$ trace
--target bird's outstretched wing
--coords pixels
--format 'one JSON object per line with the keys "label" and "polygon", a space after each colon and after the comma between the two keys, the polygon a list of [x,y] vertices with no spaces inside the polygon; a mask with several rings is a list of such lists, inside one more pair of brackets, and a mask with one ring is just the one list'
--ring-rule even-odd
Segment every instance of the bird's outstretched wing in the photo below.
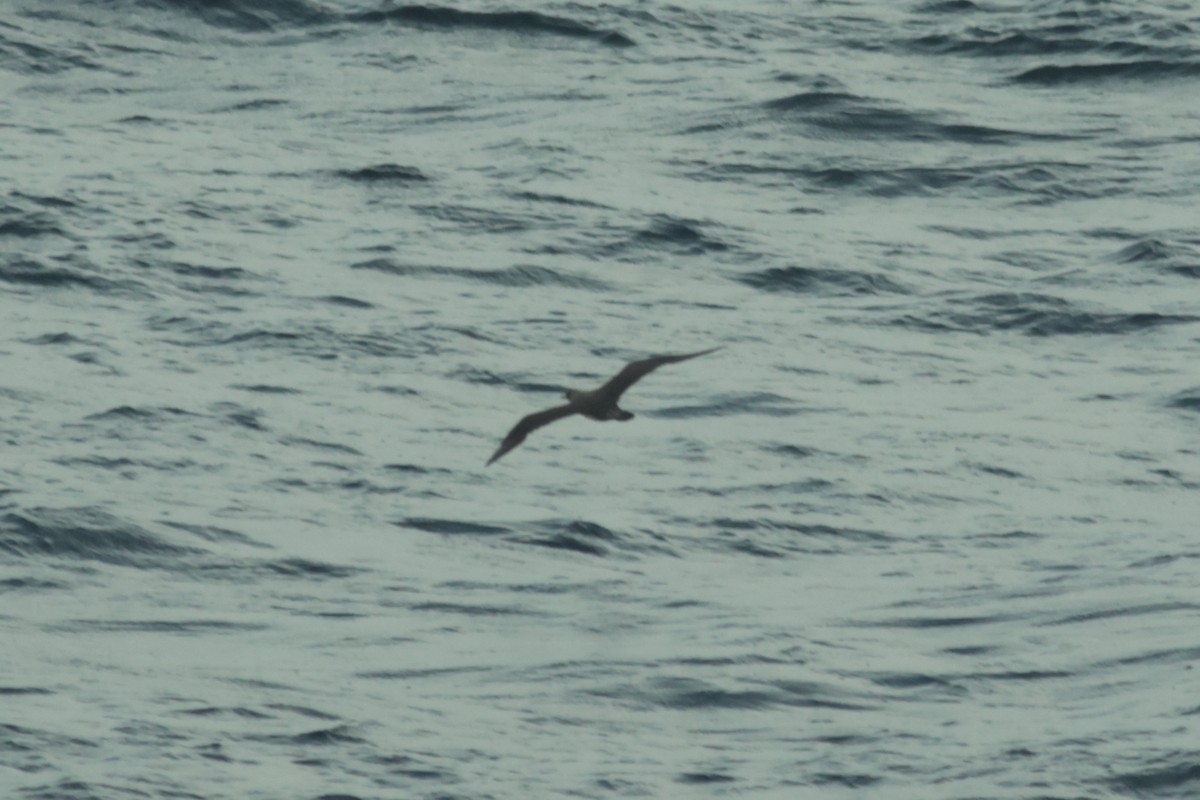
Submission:
{"label": "bird's outstretched wing", "polygon": [[564,417],[577,413],[577,409],[573,404],[569,403],[527,415],[523,418],[512,428],[498,448],[485,465],[489,466],[510,451],[520,445],[530,432]]}
{"label": "bird's outstretched wing", "polygon": [[628,388],[647,374],[665,364],[675,363],[711,353],[722,348],[717,347],[701,351],[687,354],[673,355],[660,355],[641,360],[630,362],[615,376],[599,389],[614,404]]}

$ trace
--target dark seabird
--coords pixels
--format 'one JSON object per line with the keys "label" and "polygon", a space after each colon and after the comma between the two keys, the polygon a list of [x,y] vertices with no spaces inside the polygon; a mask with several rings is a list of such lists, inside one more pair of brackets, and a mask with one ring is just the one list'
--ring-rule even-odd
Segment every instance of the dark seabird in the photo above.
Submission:
{"label": "dark seabird", "polygon": [[628,421],[635,415],[620,408],[617,404],[622,394],[644,376],[662,365],[679,362],[714,352],[720,347],[688,354],[674,355],[660,355],[628,363],[618,374],[602,386],[590,391],[567,389],[564,394],[568,402],[562,405],[527,415],[515,425],[488,461],[489,466],[510,451],[520,445],[531,432],[554,421],[576,414],[598,421]]}

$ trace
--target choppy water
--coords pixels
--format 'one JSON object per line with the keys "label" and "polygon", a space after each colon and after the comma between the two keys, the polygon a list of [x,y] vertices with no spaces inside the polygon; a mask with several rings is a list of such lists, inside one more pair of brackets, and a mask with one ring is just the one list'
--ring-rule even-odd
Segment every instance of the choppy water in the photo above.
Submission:
{"label": "choppy water", "polygon": [[[1200,10],[1191,2],[970,2],[394,4],[164,0],[13,1],[0,20],[0,797],[28,799],[221,798],[1192,798],[1200,795],[1200,466],[1200,284]],[[556,402],[562,387],[596,385],[630,358],[721,346],[720,353],[659,370],[625,396],[632,423],[557,422],[485,471],[483,463],[518,417]]]}

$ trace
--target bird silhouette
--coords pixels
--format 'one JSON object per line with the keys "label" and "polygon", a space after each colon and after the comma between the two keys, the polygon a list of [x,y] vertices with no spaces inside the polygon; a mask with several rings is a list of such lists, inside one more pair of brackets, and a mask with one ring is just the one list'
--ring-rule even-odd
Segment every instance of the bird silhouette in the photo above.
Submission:
{"label": "bird silhouette", "polygon": [[718,347],[693,353],[673,355],[659,355],[629,363],[611,379],[599,388],[588,391],[568,389],[564,393],[567,403],[527,415],[514,426],[488,461],[489,466],[522,443],[531,432],[560,419],[576,414],[598,421],[627,421],[633,418],[633,414],[619,407],[618,402],[623,393],[644,376],[663,365],[680,362],[714,352],[722,348]]}

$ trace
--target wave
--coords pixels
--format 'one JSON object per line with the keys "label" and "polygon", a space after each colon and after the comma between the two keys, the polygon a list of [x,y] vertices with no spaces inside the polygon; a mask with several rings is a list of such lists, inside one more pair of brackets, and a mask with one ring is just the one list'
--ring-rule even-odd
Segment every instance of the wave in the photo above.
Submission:
{"label": "wave", "polygon": [[873,707],[873,702],[867,696],[857,697],[844,690],[814,682],[779,680],[764,680],[754,689],[728,689],[716,683],[694,678],[668,675],[654,678],[636,685],[624,685],[588,690],[588,693],[618,702],[640,706],[656,706],[674,710],[708,712],[727,710],[756,710],[773,708],[835,708],[860,711]]}
{"label": "wave", "polygon": [[593,556],[604,556],[609,554],[613,546],[620,544],[622,536],[598,523],[579,520],[553,520],[536,523],[539,534],[521,538],[517,541],[527,544]]}
{"label": "wave", "polygon": [[965,13],[979,10],[979,6],[970,0],[934,0],[915,7],[914,12],[936,15],[940,15],[948,13]]}
{"label": "wave", "polygon": [[611,210],[611,206],[591,201],[559,195],[542,193],[530,191],[518,191],[509,195],[515,199],[532,202],[547,203],[559,205],[584,207]]}
{"label": "wave", "polygon": [[23,212],[10,206],[0,207],[0,237],[5,238],[28,239],[46,237],[67,237],[68,233],[59,223],[56,215],[43,211],[33,211]]}
{"label": "wave", "polygon": [[950,331],[980,333],[1016,331],[1035,336],[1080,335],[1098,334],[1109,335],[1134,334],[1169,325],[1185,324],[1200,321],[1200,316],[1149,312],[1107,312],[1081,310],[1063,298],[1033,293],[996,293],[943,301],[944,310],[935,311],[923,316],[907,315],[894,320],[893,325],[932,332]]}
{"label": "wave", "polygon": [[104,421],[121,420],[135,422],[139,425],[144,425],[165,422],[178,417],[196,416],[192,413],[176,407],[166,407],[152,408],[123,405],[89,415],[84,418],[90,421]]}
{"label": "wave", "polygon": [[388,183],[402,184],[416,182],[427,182],[431,179],[417,168],[391,163],[384,163],[353,170],[338,170],[333,173],[338,177],[357,182],[369,184]]}
{"label": "wave", "polygon": [[211,26],[246,33],[257,33],[273,31],[285,27],[325,24],[335,21],[338,15],[308,0],[140,0],[140,6],[194,17]]}
{"label": "wave", "polygon": [[1200,278],[1200,254],[1194,246],[1176,241],[1170,241],[1153,237],[1141,238],[1112,254],[1109,258],[1113,262],[1151,268],[1158,271],[1190,278]]}
{"label": "wave", "polygon": [[804,410],[798,402],[782,396],[767,392],[717,394],[711,402],[697,405],[669,407],[649,412],[641,412],[643,415],[671,419],[682,419],[742,415],[757,415],[779,417],[796,415]]}
{"label": "wave", "polygon": [[[884,198],[955,195],[976,198],[1008,196],[1019,202],[1034,204],[1051,204],[1066,200],[1107,197],[1120,188],[1117,180],[1100,175],[1089,165],[1066,162],[1004,162],[942,166],[892,166],[847,161],[818,167],[782,167],[770,164],[731,163],[707,165],[691,174],[699,180],[743,182],[748,178],[761,178],[764,183],[791,184],[802,182],[808,191],[838,195],[849,194]],[[799,208],[796,213],[806,213],[809,209]]]}
{"label": "wave", "polygon": [[[308,0],[138,0],[141,7],[194,18],[213,28],[247,34],[271,33],[300,28],[327,27],[345,23],[371,25],[397,25],[426,30],[474,30],[529,36],[559,37],[575,40],[588,40],[607,47],[624,48],[636,45],[631,38],[615,30],[594,26],[569,17],[552,15],[530,10],[478,11],[431,5],[392,5],[386,2],[365,10],[341,12]],[[102,67],[81,55],[47,50],[31,44],[18,43],[8,46],[0,39],[0,57],[7,50],[14,51],[18,64],[28,71],[52,71],[80,67],[94,69]],[[178,32],[168,32],[159,28],[146,31],[164,38],[180,39]]]}
{"label": "wave", "polygon": [[856,546],[883,548],[891,546],[892,538],[880,533],[837,528],[820,525],[810,526],[762,521],[718,519],[708,526],[718,529],[713,539],[721,549],[760,558],[783,559],[795,554],[805,555],[843,553]]}
{"label": "wave", "polygon": [[649,226],[636,233],[631,244],[637,246],[669,249],[673,251],[694,254],[713,251],[723,251],[729,248],[724,243],[703,233],[698,226],[684,221],[667,217],[663,217],[656,220]]}
{"label": "wave", "polygon": [[1116,82],[1141,82],[1175,80],[1188,80],[1200,77],[1200,63],[1151,59],[1145,60],[1076,65],[1046,65],[1033,68],[1011,76],[1010,80],[1015,83],[1052,87],[1077,84],[1104,84]]}
{"label": "wave", "polygon": [[881,274],[842,269],[794,267],[773,268],[737,275],[736,280],[754,288],[769,292],[787,292],[825,296],[852,296],[886,294],[907,294],[908,290],[897,282]]}
{"label": "wave", "polygon": [[1178,393],[1171,397],[1167,404],[1169,408],[1192,412],[1200,412],[1200,387],[1186,390]]}
{"label": "wave", "polygon": [[635,44],[632,39],[616,31],[593,27],[569,18],[549,15],[533,11],[505,11],[489,12],[467,11],[441,6],[407,5],[361,12],[347,16],[352,21],[367,23],[393,23],[418,27],[456,30],[473,29],[529,35],[547,35],[590,40],[612,47],[630,47]]}
{"label": "wave", "polygon": [[103,71],[107,67],[92,58],[94,52],[86,45],[76,43],[71,45],[55,44],[46,46],[17,38],[22,34],[21,30],[0,23],[0,69],[26,75],[53,75],[71,70]]}
{"label": "wave", "polygon": [[760,105],[768,116],[782,122],[802,125],[819,135],[836,135],[840,138],[861,139],[891,139],[915,141],[943,141],[974,145],[1016,144],[1033,141],[1057,141],[1073,138],[1057,133],[1041,133],[942,120],[936,113],[909,110],[845,92],[819,88],[765,101]]}
{"label": "wave", "polygon": [[497,269],[478,269],[440,266],[403,264],[384,259],[375,259],[351,265],[355,269],[368,269],[402,277],[427,275],[454,278],[501,286],[514,287],[554,286],[595,291],[604,291],[610,288],[608,284],[594,279],[536,265],[522,265]]}
{"label": "wave", "polygon": [[265,352],[273,350],[285,352],[295,357],[331,360],[354,354],[376,357],[410,358],[420,352],[429,352],[443,345],[447,333],[478,339],[484,338],[468,328],[432,325],[416,326],[399,331],[380,331],[352,332],[320,324],[297,322],[294,329],[241,328],[224,322],[207,320],[198,321],[188,317],[171,317],[163,319],[152,319],[147,322],[149,329],[173,334],[173,338],[163,340],[166,344],[182,347],[233,347]]}
{"label": "wave", "polygon": [[[1121,795],[1140,797],[1184,798],[1194,796],[1200,784],[1200,766],[1195,763],[1194,752],[1176,752],[1159,755],[1153,767],[1145,770],[1120,772],[1107,778],[1105,782]],[[1193,648],[1191,658],[1196,657],[1197,653]]]}
{"label": "wave", "polygon": [[554,253],[571,252],[597,259],[618,258],[625,260],[639,260],[648,254],[659,253],[677,256],[695,256],[714,253],[723,253],[734,249],[731,245],[704,230],[704,223],[697,221],[665,215],[655,215],[648,224],[641,227],[632,227],[622,230],[619,237],[597,243],[593,242],[567,247],[555,245],[538,252]]}
{"label": "wave", "polygon": [[979,57],[1045,56],[1099,53],[1133,58],[1137,57],[1178,55],[1174,48],[1164,48],[1127,40],[1113,40],[1107,41],[1078,37],[1058,37],[1021,31],[1004,34],[972,29],[962,34],[932,34],[911,40],[906,44],[910,49],[918,51]]}
{"label": "wave", "polygon": [[451,535],[493,536],[511,533],[509,528],[460,520],[437,518],[421,518],[411,517],[393,522],[396,526],[418,530],[424,532]]}
{"label": "wave", "polygon": [[[366,572],[364,568],[294,557],[260,558],[223,557],[204,547],[180,543],[94,506],[67,508],[34,508],[5,513],[0,519],[0,553],[23,560],[64,563],[75,572],[74,562],[92,562],[134,569],[166,570],[197,580],[257,583],[266,578],[282,578],[308,581],[347,578]],[[127,625],[129,630],[147,630],[188,633],[200,629],[223,629],[237,624],[220,621],[135,621],[75,620],[68,624],[82,630],[115,630]],[[220,527],[163,520],[162,526],[199,539],[206,545],[268,548],[243,534]],[[48,584],[31,588],[71,589],[71,584]]]}
{"label": "wave", "polygon": [[6,260],[0,261],[0,282],[33,288],[48,289],[86,289],[101,294],[114,294],[146,296],[145,288],[135,281],[110,279],[99,274],[95,267],[75,253],[61,256],[55,256],[49,259],[60,263],[51,265],[44,260],[20,256]]}
{"label": "wave", "polygon": [[[457,519],[437,518],[406,518],[393,523],[400,527],[441,535],[456,536],[498,537],[509,543],[594,557],[609,557],[622,554],[626,557],[649,552],[675,556],[679,555],[656,536],[630,536],[590,520],[555,518],[522,522],[519,526],[508,526]],[[543,591],[530,586],[529,591]]]}
{"label": "wave", "polygon": [[166,559],[175,559],[181,556],[202,554],[204,550],[173,544],[135,524],[93,507],[74,508],[34,508],[23,512],[11,511],[0,517],[0,551],[19,558],[49,558],[94,561],[123,566],[146,566],[157,565]]}

